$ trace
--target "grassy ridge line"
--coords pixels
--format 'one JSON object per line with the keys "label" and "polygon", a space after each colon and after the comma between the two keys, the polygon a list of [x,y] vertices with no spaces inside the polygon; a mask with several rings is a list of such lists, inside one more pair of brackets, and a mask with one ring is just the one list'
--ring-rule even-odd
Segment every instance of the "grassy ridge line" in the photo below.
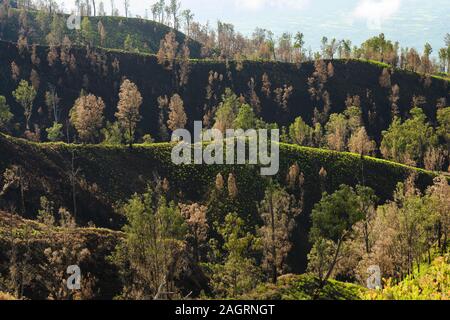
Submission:
{"label": "grassy ridge line", "polygon": [[[13,143],[31,146],[41,148],[49,148],[55,150],[59,149],[76,150],[80,151],[85,150],[128,151],[132,152],[128,146],[122,145],[92,144],[70,144],[63,142],[49,142],[39,143],[20,138],[13,137],[2,133],[0,133],[1,137]],[[321,157],[347,157],[357,162],[361,161],[361,156],[357,154],[349,152],[341,152],[325,149],[308,147],[285,143],[279,143],[281,151],[296,152],[300,154],[315,154]],[[363,160],[366,162],[373,162],[385,166],[389,166],[400,170],[415,171],[418,173],[436,177],[436,173],[431,171],[383,159],[368,156],[364,156]],[[166,153],[170,155],[171,151],[175,144],[176,143],[153,143],[151,144],[135,144],[133,147],[134,150],[143,151],[149,151],[154,150],[160,152]]]}
{"label": "grassy ridge line", "polygon": [[[260,167],[251,165],[174,165],[171,160],[172,144],[137,145],[131,150],[125,147],[94,145],[70,145],[62,143],[48,143],[40,144],[0,134],[0,173],[12,165],[20,165],[31,182],[26,195],[27,218],[34,219],[40,207],[40,197],[44,195],[55,203],[72,211],[72,188],[70,182],[72,151],[75,151],[75,166],[80,169],[80,182],[76,185],[77,192],[78,222],[84,226],[91,221],[97,226],[115,230],[119,230],[124,223],[123,218],[116,214],[114,208],[117,203],[125,201],[134,193],[141,193],[146,189],[148,181],[153,181],[155,173],[169,180],[172,194],[177,195],[181,194],[183,202],[207,202],[209,191],[213,188],[217,174],[221,173],[226,180],[231,172],[237,177],[238,196],[231,205],[230,210],[236,211],[245,222],[249,230],[256,228],[260,222],[257,206],[263,199],[267,180],[260,175]],[[294,273],[304,273],[306,266],[308,253],[310,249],[307,235],[311,224],[310,214],[315,204],[321,200],[323,190],[332,193],[343,184],[354,186],[362,183],[374,189],[381,203],[391,199],[398,183],[404,181],[412,172],[416,172],[418,186],[423,190],[432,184],[435,175],[426,171],[374,158],[362,158],[354,154],[280,144],[280,172],[274,179],[286,187],[286,177],[290,167],[297,162],[305,177],[304,192],[304,212],[298,217],[294,248],[288,262]],[[322,167],[328,172],[325,181],[320,178],[319,173]],[[8,199],[12,205],[18,200]]]}
{"label": "grassy ridge line", "polygon": [[[110,237],[114,239],[119,239],[123,238],[124,234],[122,231],[116,231],[104,228],[91,227],[68,229],[56,226],[54,227],[50,227],[41,223],[36,220],[25,219],[0,210],[0,239],[9,237],[13,233],[16,238],[23,238],[24,241],[30,236],[36,239],[40,239],[49,237],[49,235],[66,235],[73,238],[94,236],[101,237]],[[25,237],[22,231],[27,228],[30,228],[33,232]]]}
{"label": "grassy ridge line", "polygon": [[[29,146],[33,148],[33,153],[40,154],[42,159],[52,158],[57,154],[67,161],[71,152],[75,151],[83,166],[90,167],[96,167],[98,171],[90,170],[89,179],[93,181],[101,180],[101,177],[92,176],[101,172],[129,191],[120,193],[121,188],[111,184],[104,184],[103,190],[108,194],[114,193],[113,200],[121,200],[135,190],[126,187],[121,180],[113,176],[116,171],[119,177],[126,177],[128,168],[130,172],[147,177],[151,176],[150,171],[155,170],[171,179],[182,191],[190,186],[190,178],[199,182],[201,187],[197,193],[189,194],[195,198],[201,197],[214,180],[217,173],[227,174],[231,172],[245,176],[250,173],[255,174],[259,173],[259,166],[247,165],[217,165],[213,166],[203,165],[173,165],[171,161],[171,152],[174,144],[166,143],[147,145],[137,145],[131,150],[124,146],[88,145],[75,145],[63,143],[37,143],[2,135],[9,142],[19,146]],[[318,173],[323,166],[329,174],[327,183],[330,187],[326,190],[331,192],[338,188],[341,183],[352,185],[366,181],[368,185],[375,189],[382,199],[389,199],[397,183],[404,180],[412,172],[416,172],[419,177],[419,185],[423,188],[429,185],[436,174],[422,169],[415,168],[381,159],[366,157],[362,158],[358,155],[350,153],[343,153],[322,149],[318,149],[280,143],[280,171],[277,177],[282,184],[290,166],[297,162],[306,177],[306,186],[317,192]],[[259,190],[263,187],[262,178],[258,176],[251,181],[241,181],[243,189],[249,191],[246,186],[247,182],[256,188],[260,182]],[[252,192],[253,196],[261,192]]]}
{"label": "grassy ridge line", "polygon": [[[0,136],[12,142],[19,144],[24,144],[37,147],[60,148],[79,150],[84,149],[88,150],[99,149],[114,151],[112,150],[130,151],[129,147],[124,145],[92,144],[70,144],[63,142],[49,142],[39,143],[20,138],[14,137],[1,133]],[[290,149],[305,153],[315,153],[319,155],[335,155],[348,156],[354,158],[354,160],[361,160],[361,155],[349,152],[340,152],[326,149],[309,147],[285,143],[279,143],[281,149]],[[387,160],[369,156],[364,156],[364,160],[390,166],[397,167],[403,169],[416,171],[427,175],[438,176],[435,172]],[[176,143],[170,143],[165,143],[139,144],[134,144],[133,149],[152,150],[151,149],[168,151],[171,150]]]}
{"label": "grassy ridge line", "polygon": [[[340,152],[326,149],[307,147],[296,145],[284,143],[280,143],[280,146],[287,148],[296,149],[300,151],[307,152],[314,152],[318,154],[327,154],[325,155],[334,154],[344,156],[348,156],[352,157],[356,160],[357,159],[361,159],[361,155],[349,152]],[[403,169],[416,171],[425,174],[437,176],[435,173],[421,168],[414,167],[399,163],[383,159],[368,156],[364,156],[364,160],[370,161],[384,165],[389,165],[395,167],[401,168]]]}

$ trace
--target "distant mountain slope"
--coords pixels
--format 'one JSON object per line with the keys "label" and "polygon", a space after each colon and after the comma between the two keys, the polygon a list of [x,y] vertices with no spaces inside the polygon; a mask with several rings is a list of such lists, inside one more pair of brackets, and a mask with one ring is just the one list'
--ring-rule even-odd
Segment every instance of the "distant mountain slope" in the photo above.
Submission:
{"label": "distant mountain slope", "polygon": [[[107,120],[113,121],[118,99],[118,92],[122,79],[126,77],[136,83],[143,96],[142,119],[137,132],[138,138],[147,133],[158,139],[159,123],[158,97],[177,93],[183,98],[188,120],[187,127],[192,129],[194,120],[202,120],[206,111],[211,111],[220,101],[221,96],[227,87],[249,99],[252,86],[261,106],[261,114],[265,121],[286,125],[292,123],[296,117],[302,116],[307,122],[311,122],[315,107],[320,104],[312,100],[308,91],[308,78],[314,73],[314,63],[293,64],[270,62],[244,61],[241,66],[235,62],[215,62],[207,60],[192,60],[187,83],[181,87],[179,82],[180,66],[176,64],[174,70],[168,70],[159,64],[155,56],[142,54],[133,54],[101,49],[93,49],[88,52],[84,49],[71,48],[68,54],[73,55],[75,62],[73,69],[65,65],[58,59],[50,67],[47,58],[49,47],[36,47],[36,55],[40,61],[32,64],[32,49],[20,53],[14,44],[0,41],[0,94],[5,96],[15,115],[15,121],[24,124],[22,112],[11,93],[17,86],[20,79],[29,80],[32,72],[39,77],[39,88],[31,122],[38,124],[43,128],[50,126],[53,120],[49,118],[45,103],[45,92],[49,90],[49,85],[54,85],[61,100],[62,119],[66,119],[70,109],[82,90],[100,96],[105,101]],[[379,80],[385,65],[378,63],[366,62],[358,60],[330,60],[334,67],[334,76],[328,79],[323,90],[329,93],[331,104],[331,113],[342,112],[345,108],[345,102],[348,95],[360,95],[364,120],[370,134],[379,140],[382,130],[388,129],[391,119],[390,89],[381,86]],[[445,98],[450,102],[449,80],[437,78],[426,78],[418,74],[395,70],[391,77],[391,83],[400,85],[400,99],[398,103],[402,117],[407,117],[412,104],[413,96],[422,96],[426,98],[425,111],[433,123],[435,119],[438,99]],[[293,90],[284,109],[277,101],[276,89],[291,85]],[[261,91],[263,74],[267,74],[271,85],[271,94],[267,96]],[[19,67],[20,73],[16,81],[11,78],[11,66],[13,62]],[[209,98],[207,94],[207,86],[211,89]]]}
{"label": "distant mountain slope", "polygon": [[[118,49],[123,50],[125,41],[129,35],[135,48],[142,52],[155,53],[159,50],[161,39],[173,29],[157,22],[143,19],[133,18],[102,16],[88,17],[90,22],[92,35],[94,42],[94,46],[100,46],[111,49]],[[46,39],[53,21],[51,16],[44,16],[43,12],[31,11],[27,11],[27,20],[28,30],[27,35],[29,44],[36,44],[45,45],[48,43]],[[6,41],[17,42],[20,34],[20,26],[19,21],[20,11],[16,9],[10,9],[10,14],[4,17],[0,23],[0,39]],[[69,30],[66,25],[68,15],[60,15],[61,20],[58,21],[61,25],[63,33],[75,44],[82,34],[79,30]],[[190,40],[189,46],[192,58],[199,58],[201,54],[201,45],[197,42]],[[106,32],[104,43],[101,43],[98,25],[100,20]],[[186,36],[182,32],[175,31],[177,40],[181,45],[185,40]]]}

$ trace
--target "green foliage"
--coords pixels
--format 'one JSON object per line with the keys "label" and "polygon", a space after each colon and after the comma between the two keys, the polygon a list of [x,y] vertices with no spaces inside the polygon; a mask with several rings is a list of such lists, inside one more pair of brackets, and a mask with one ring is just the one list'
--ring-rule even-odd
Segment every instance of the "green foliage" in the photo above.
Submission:
{"label": "green foliage", "polygon": [[[56,45],[62,43],[63,39],[65,35],[66,27],[66,20],[63,16],[56,14],[51,15],[47,15],[49,17],[41,16],[41,29],[46,36],[45,39],[49,45]],[[48,25],[44,26],[43,23],[46,23],[48,20],[52,20]],[[48,27],[50,27],[49,33],[47,35]]]}
{"label": "green foliage", "polygon": [[128,34],[124,42],[124,50],[128,51],[129,52],[139,52],[135,44],[135,42],[132,36]]}
{"label": "green foliage", "polygon": [[41,208],[38,212],[37,220],[45,225],[50,227],[55,225],[54,210],[54,206],[53,202],[49,201],[45,196],[40,197]]}
{"label": "green foliage", "polygon": [[215,123],[214,127],[224,132],[228,129],[232,129],[241,105],[239,99],[235,93],[231,89],[227,88],[224,95],[222,97],[222,101],[217,110],[215,116]]}
{"label": "green foliage", "polygon": [[10,111],[10,109],[6,102],[6,101],[5,97],[1,96],[0,97],[0,129],[4,129],[8,127],[9,124],[13,117],[13,115]]}
{"label": "green foliage", "polygon": [[[40,181],[51,184],[56,178],[63,183],[68,183],[56,168],[70,167],[72,150],[79,159],[78,163],[86,179],[96,183],[110,203],[129,198],[131,194],[142,191],[145,187],[142,183],[130,184],[129,181],[150,181],[155,170],[171,181],[177,193],[181,191],[189,199],[204,199],[219,172],[226,178],[231,171],[237,176],[239,194],[237,199],[228,199],[226,188],[220,195],[207,200],[208,212],[207,217],[223,223],[224,217],[230,212],[237,212],[252,227],[259,220],[256,206],[264,197],[265,183],[259,173],[259,167],[250,165],[222,166],[204,166],[198,165],[174,166],[171,161],[172,144],[156,144],[149,146],[138,145],[132,152],[124,146],[89,145],[43,144],[26,143],[21,140],[0,135],[0,144],[5,152],[0,154],[0,160],[7,166],[23,163],[24,159],[29,163],[35,164],[32,176],[40,171],[39,163],[53,163],[47,173],[53,180],[42,178],[44,174],[40,174]],[[297,162],[305,176],[305,215],[309,213],[315,202],[320,200],[322,192],[319,172],[322,166],[329,172],[326,182],[326,190],[331,193],[342,184],[355,186],[362,180],[361,173],[354,168],[364,168],[365,184],[375,190],[381,201],[391,198],[398,182],[403,181],[413,172],[418,172],[418,184],[422,189],[432,184],[433,177],[432,173],[383,160],[344,153],[336,153],[325,150],[308,148],[284,144],[280,144],[280,173],[275,179],[284,185],[286,176],[293,163]],[[103,216],[91,215],[87,209],[87,221],[92,220],[98,225],[102,224],[109,225]],[[58,203],[64,203],[64,199],[59,199]],[[214,206],[216,213],[210,211]],[[64,205],[70,208],[70,202]],[[62,162],[54,160],[63,158]],[[108,219],[116,215],[108,215]],[[192,189],[192,185],[199,186]]]}
{"label": "green foliage", "polygon": [[355,131],[362,126],[362,111],[360,107],[356,106],[350,106],[343,112],[346,117],[348,125],[348,128],[350,132],[351,133],[357,132]]}
{"label": "green foliage", "polygon": [[388,279],[382,291],[368,291],[364,296],[365,299],[370,300],[450,300],[450,255],[448,254],[444,256],[436,258],[431,265],[409,276],[398,284],[394,284],[393,279]]}
{"label": "green foliage", "polygon": [[333,261],[333,257],[336,253],[336,245],[333,241],[322,238],[318,238],[314,243],[312,248],[308,255],[308,267],[307,271],[318,276],[319,279],[324,279],[329,267]]}
{"label": "green foliage", "polygon": [[375,36],[365,41],[361,46],[360,53],[362,56],[380,61],[384,54],[393,52],[395,48],[395,44],[393,44],[391,40],[387,40],[382,32],[379,36]]}
{"label": "green foliage", "polygon": [[[183,194],[183,199],[194,199],[202,202],[205,195],[214,183],[214,180],[219,171],[226,178],[231,171],[236,175],[239,197],[235,200],[228,199],[228,190],[222,190],[220,197],[227,198],[222,212],[226,212],[227,208],[234,207],[239,216],[244,222],[239,238],[244,238],[248,232],[254,233],[256,225],[261,224],[252,206],[263,199],[264,182],[257,173],[259,169],[255,166],[174,166],[170,160],[172,144],[156,144],[149,146],[138,145],[131,151],[125,147],[69,145],[61,143],[36,144],[0,135],[0,145],[4,151],[0,155],[0,164],[7,166],[11,163],[21,164],[26,161],[26,174],[32,178],[39,177],[36,184],[30,185],[30,192],[35,192],[43,185],[53,186],[56,180],[65,188],[69,187],[63,168],[70,167],[72,151],[76,153],[77,163],[86,180],[98,185],[99,189],[104,191],[101,201],[102,205],[108,205],[120,200],[129,198],[134,192],[141,192],[145,187],[141,181],[150,181],[156,171],[169,179],[174,194]],[[305,212],[300,219],[309,219],[309,211],[313,204],[320,199],[320,179],[318,173],[322,166],[328,171],[327,190],[332,193],[342,183],[353,185],[358,184],[358,176],[354,169],[364,166],[367,185],[372,186],[383,201],[390,197],[398,181],[402,181],[412,172],[419,173],[419,185],[424,187],[430,184],[432,174],[404,166],[368,157],[363,159],[355,155],[281,144],[280,149],[281,154],[280,175],[273,178],[284,184],[287,172],[292,163],[297,162],[305,176]],[[95,219],[97,225],[110,225],[109,218],[117,220],[117,214],[108,215],[104,210],[107,221],[102,220],[95,212],[88,209],[80,212],[78,218]],[[214,265],[223,265],[228,254],[219,240],[217,245],[220,249],[218,260],[213,261]],[[64,205],[67,199],[60,196],[56,189],[50,189],[54,196],[53,200]],[[97,198],[88,198],[85,203],[94,208],[98,205]],[[224,216],[215,229],[221,232],[226,224]],[[124,270],[132,270],[125,275],[129,276],[135,269],[129,268],[128,260],[124,260]],[[299,220],[300,227],[307,228],[307,224],[303,220]],[[253,249],[246,257],[256,258]],[[46,174],[42,173],[41,163],[45,163]],[[298,250],[299,256],[307,255],[305,251]],[[171,242],[179,248],[180,241]],[[228,294],[221,288],[221,296]],[[218,203],[211,200],[212,207]],[[128,181],[137,181],[132,185]],[[134,283],[140,283],[140,278]],[[199,188],[192,188],[193,184]]]}
{"label": "green foliage", "polygon": [[[149,187],[146,193],[142,195],[135,194],[123,207],[123,211],[129,223],[123,228],[128,238],[128,243],[132,245],[143,237],[149,236],[155,233],[159,240],[173,239],[182,241],[187,230],[184,220],[177,206],[172,202],[168,204],[165,198],[160,195]],[[151,229],[153,230],[149,234],[145,234]]]}
{"label": "green foliage", "polygon": [[106,126],[106,127],[101,130],[102,135],[104,139],[102,143],[106,145],[115,145],[117,146],[123,144],[123,133],[121,129],[120,124],[117,122],[112,123],[107,121]]}
{"label": "green foliage", "polygon": [[21,105],[24,110],[24,114],[26,118],[26,124],[28,130],[29,128],[29,123],[32,113],[33,103],[36,97],[37,93],[34,88],[30,85],[25,80],[21,80],[18,87],[13,93],[13,95],[17,102]]}
{"label": "green foliage", "polygon": [[256,300],[340,300],[360,300],[366,290],[363,288],[356,285],[331,280],[326,283],[319,292],[317,289],[321,286],[320,280],[310,275],[304,274],[306,275],[289,275],[281,276],[276,284],[265,284],[259,285],[256,289],[242,297],[243,299]]}
{"label": "green foliage", "polygon": [[168,203],[158,188],[153,189],[149,186],[143,195],[134,194],[121,209],[128,223],[122,228],[125,234],[125,241],[117,247],[111,258],[120,270],[125,289],[123,293],[125,298],[144,299],[152,298],[160,293],[160,288],[164,287],[168,292],[173,289],[173,266],[176,261],[177,252],[181,249],[181,243],[184,239],[187,231],[187,227],[178,207],[174,202]]}
{"label": "green foliage", "polygon": [[439,136],[443,138],[449,147],[450,145],[450,107],[445,107],[447,108],[442,108],[437,111],[437,120],[439,124],[439,127],[437,128],[437,132]]}
{"label": "green foliage", "polygon": [[223,262],[208,265],[212,273],[211,284],[214,291],[217,295],[216,297],[231,298],[236,298],[254,288],[260,280],[260,271],[252,257],[252,252],[257,244],[255,237],[250,233],[244,233],[244,221],[234,213],[231,213],[226,216],[224,225],[219,228],[219,233],[224,241],[223,248],[225,255]]}
{"label": "green foliage", "polygon": [[46,129],[47,135],[48,140],[54,142],[61,141],[63,137],[62,128],[63,130],[63,125],[56,122],[54,122],[52,127]]}
{"label": "green foliage", "polygon": [[[171,29],[165,25],[152,21],[135,18],[127,18],[111,16],[89,16],[90,23],[89,32],[85,35],[83,34],[86,29],[80,31],[66,29],[65,23],[69,15],[65,15],[56,13],[51,15],[41,10],[38,11],[26,10],[28,27],[34,31],[28,34],[28,43],[51,44],[60,44],[65,36],[68,36],[74,44],[86,44],[85,40],[85,36],[96,44],[100,44],[100,35],[97,27],[100,20],[107,34],[107,40],[103,45],[110,49],[123,49],[125,41],[128,35],[133,35],[135,44],[140,52],[151,53],[156,53],[159,48],[160,42]],[[9,11],[9,17],[5,22],[5,31],[1,37],[8,41],[17,42],[21,27],[19,21],[20,10],[12,8]],[[193,57],[201,57],[201,48],[199,43],[191,39],[189,43],[190,50]],[[185,39],[185,35],[180,32],[176,31],[176,38],[179,43],[183,43]]]}
{"label": "green foliage", "polygon": [[411,111],[411,118],[402,123],[399,118],[395,118],[389,129],[383,132],[383,139],[381,145],[381,151],[385,158],[393,160],[397,162],[408,163],[412,162],[419,165],[423,163],[423,157],[428,147],[437,145],[437,137],[434,130],[426,120],[425,114],[421,108],[414,107]]}
{"label": "green foliage", "polygon": [[149,134],[147,134],[143,136],[143,144],[145,145],[149,145],[155,143],[155,142],[151,135]]}
{"label": "green foliage", "polygon": [[299,118],[296,118],[294,123],[289,127],[289,137],[291,142],[302,146],[313,146],[314,136],[314,129],[305,123],[301,117],[297,117]]}
{"label": "green foliage", "polygon": [[[312,227],[310,233],[310,238],[314,246],[314,251],[309,255],[310,263],[309,268],[317,273],[322,281],[326,282],[332,274],[341,253],[344,241],[350,237],[353,231],[353,228],[356,223],[364,219],[364,213],[360,205],[360,199],[354,190],[350,187],[346,185],[341,185],[339,189],[331,195],[324,193],[321,201],[315,205],[311,215],[312,221]],[[333,258],[325,256],[329,253],[333,253]]]}
{"label": "green foliage", "polygon": [[239,109],[239,111],[236,117],[233,122],[233,128],[236,129],[241,129],[245,130],[254,129],[258,129],[257,124],[258,120],[251,106],[247,104],[242,104]]}
{"label": "green foliage", "polygon": [[311,239],[314,240],[322,238],[329,239],[337,243],[339,241],[346,237],[351,231],[353,225],[363,219],[363,215],[360,209],[358,198],[355,192],[350,186],[342,185],[339,190],[332,194],[331,195],[325,194],[320,202],[316,204],[312,212],[312,218],[313,226],[311,232]]}
{"label": "green foliage", "polygon": [[92,25],[89,17],[85,17],[82,19],[81,26],[81,33],[82,39],[85,44],[94,45],[94,33]]}

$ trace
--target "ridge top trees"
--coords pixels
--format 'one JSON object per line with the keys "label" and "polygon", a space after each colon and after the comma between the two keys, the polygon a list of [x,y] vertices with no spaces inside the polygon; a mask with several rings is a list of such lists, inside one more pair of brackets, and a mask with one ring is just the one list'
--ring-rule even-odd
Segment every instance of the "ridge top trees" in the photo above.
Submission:
{"label": "ridge top trees", "polygon": [[290,125],[289,130],[289,137],[292,143],[297,144],[301,146],[314,146],[314,129],[309,126],[301,117],[295,119],[294,123]]}
{"label": "ridge top trees", "polygon": [[348,145],[350,152],[358,154],[364,156],[368,156],[373,155],[376,149],[376,145],[375,141],[371,140],[370,139],[365,128],[366,127],[360,127],[355,133],[351,135]]}
{"label": "ridge top trees", "polygon": [[143,99],[137,87],[134,83],[127,79],[122,82],[120,89],[119,98],[119,102],[117,107],[118,111],[114,114],[122,127],[126,130],[129,147],[132,148],[136,128],[137,124],[141,119],[139,111],[143,101]]}

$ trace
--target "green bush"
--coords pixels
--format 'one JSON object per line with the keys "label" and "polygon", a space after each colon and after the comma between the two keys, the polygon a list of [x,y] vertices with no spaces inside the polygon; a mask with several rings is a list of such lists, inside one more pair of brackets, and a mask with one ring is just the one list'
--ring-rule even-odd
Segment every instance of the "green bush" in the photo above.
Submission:
{"label": "green bush", "polygon": [[436,258],[431,265],[420,272],[416,272],[395,286],[392,279],[387,280],[384,288],[380,291],[368,291],[365,295],[365,299],[372,300],[450,300],[450,255],[448,254],[444,256]]}

